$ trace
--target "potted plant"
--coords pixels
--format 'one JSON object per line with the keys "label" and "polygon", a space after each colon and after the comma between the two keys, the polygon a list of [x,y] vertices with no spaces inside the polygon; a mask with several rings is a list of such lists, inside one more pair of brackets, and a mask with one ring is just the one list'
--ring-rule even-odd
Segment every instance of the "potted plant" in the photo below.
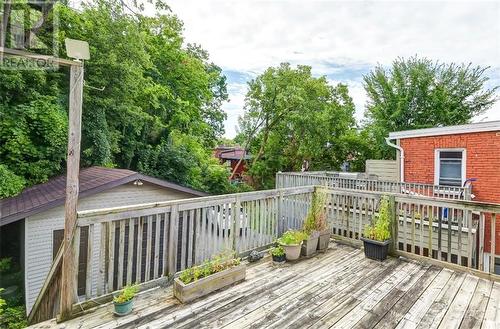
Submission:
{"label": "potted plant", "polygon": [[319,233],[318,250],[321,251],[325,251],[328,247],[330,240],[330,230],[327,223],[327,218],[325,206],[327,198],[326,193],[322,192],[316,192],[313,196],[313,204],[315,208],[315,215],[316,229]]}
{"label": "potted plant", "polygon": [[285,251],[283,247],[279,245],[278,246],[272,247],[269,252],[271,253],[273,263],[277,264],[281,264],[285,262]]}
{"label": "potted plant", "polygon": [[330,235],[326,221],[326,214],[324,206],[326,201],[326,194],[323,192],[316,191],[313,195],[311,205],[306,218],[304,221],[304,225],[303,229],[308,235],[308,239],[304,240],[304,244],[302,246],[302,255],[309,257],[316,253],[316,250],[324,251],[328,246]]}
{"label": "potted plant", "polygon": [[287,260],[291,261],[296,260],[300,257],[301,249],[304,240],[308,237],[306,233],[299,231],[289,230],[282,235],[278,240],[278,242],[283,248],[285,252],[286,261]]}
{"label": "potted plant", "polygon": [[386,259],[387,257],[389,245],[391,241],[389,200],[387,196],[384,196],[381,200],[379,209],[379,213],[371,224],[365,226],[364,235],[361,239],[364,245],[364,252],[366,257],[372,259],[382,261]]}
{"label": "potted plant", "polygon": [[240,258],[235,257],[234,253],[222,253],[205,262],[201,265],[185,269],[174,281],[173,290],[173,295],[183,303],[185,303],[209,294],[215,291],[233,284],[244,280],[246,276],[246,266],[242,264]]}
{"label": "potted plant", "polygon": [[133,285],[131,286],[125,286],[121,292],[118,295],[114,296],[113,302],[114,306],[114,313],[119,316],[123,316],[128,314],[132,311],[133,307],[133,301],[136,294],[138,290],[138,285]]}

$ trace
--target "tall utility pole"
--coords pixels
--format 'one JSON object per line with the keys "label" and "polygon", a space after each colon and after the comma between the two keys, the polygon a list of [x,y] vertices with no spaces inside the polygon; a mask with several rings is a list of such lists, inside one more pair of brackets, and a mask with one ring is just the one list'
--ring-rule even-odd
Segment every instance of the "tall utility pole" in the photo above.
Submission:
{"label": "tall utility pole", "polygon": [[0,56],[6,55],[20,57],[37,61],[42,61],[70,68],[69,116],[67,159],[67,170],[65,214],[64,240],[62,245],[63,251],[61,273],[60,302],[60,315],[61,319],[67,319],[71,314],[73,304],[76,302],[77,288],[78,261],[76,258],[75,247],[73,244],[75,232],[77,231],[77,205],[79,190],[79,172],[80,156],[81,124],[83,93],[84,70],[83,61],[62,59],[58,58],[30,53],[24,51],[0,47]]}
{"label": "tall utility pole", "polygon": [[84,72],[83,63],[74,61],[80,65],[71,65],[70,70],[69,116],[68,142],[67,153],[67,175],[66,184],[65,217],[63,253],[61,280],[61,289],[60,316],[62,320],[70,317],[73,304],[75,303],[77,295],[78,260],[76,258],[76,251],[73,245],[74,237],[77,226],[77,205],[79,190],[79,168],[80,158],[81,124],[83,93],[83,76]]}

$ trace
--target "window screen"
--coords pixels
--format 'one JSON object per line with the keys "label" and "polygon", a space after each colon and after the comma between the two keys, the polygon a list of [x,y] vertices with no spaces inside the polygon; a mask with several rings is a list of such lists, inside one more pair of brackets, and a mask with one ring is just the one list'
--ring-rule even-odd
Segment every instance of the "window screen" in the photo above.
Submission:
{"label": "window screen", "polygon": [[439,185],[462,186],[462,151],[439,151]]}

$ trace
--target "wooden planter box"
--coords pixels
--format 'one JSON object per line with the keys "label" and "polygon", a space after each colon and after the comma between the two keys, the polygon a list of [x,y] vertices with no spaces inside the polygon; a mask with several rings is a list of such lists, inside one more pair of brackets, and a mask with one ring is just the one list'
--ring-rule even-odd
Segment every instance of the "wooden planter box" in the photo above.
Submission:
{"label": "wooden planter box", "polygon": [[222,271],[188,284],[184,284],[179,278],[174,279],[173,290],[174,296],[183,303],[186,303],[209,294],[215,291],[241,281],[245,280],[246,274],[246,265],[239,265]]}

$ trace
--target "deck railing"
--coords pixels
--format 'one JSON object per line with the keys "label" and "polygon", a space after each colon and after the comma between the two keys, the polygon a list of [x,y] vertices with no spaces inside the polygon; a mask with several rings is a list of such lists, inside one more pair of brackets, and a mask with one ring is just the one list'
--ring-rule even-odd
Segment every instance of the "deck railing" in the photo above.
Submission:
{"label": "deck railing", "polygon": [[[109,299],[111,293],[130,283],[154,283],[162,279],[169,278],[187,267],[199,264],[222,251],[233,250],[243,256],[253,250],[266,248],[287,229],[301,229],[315,191],[326,193],[325,209],[331,234],[338,239],[359,244],[365,226],[378,215],[381,197],[386,194],[390,199],[393,236],[393,254],[424,259],[467,269],[498,279],[494,274],[494,257],[487,263],[483,262],[485,253],[495,254],[500,238],[496,232],[496,218],[500,212],[500,205],[486,204],[476,202],[357,190],[332,188],[327,186],[304,186],[298,187],[216,196],[79,212],[78,217],[77,237],[80,230],[88,230],[88,249],[84,259],[78,255],[80,240],[75,238],[73,244],[79,266],[78,277],[75,282],[85,282],[84,290],[75,305],[75,310],[94,305],[92,301],[102,302]],[[58,285],[56,261],[29,317],[38,321],[54,316],[57,311],[53,298]]]}
{"label": "deck railing", "polygon": [[[394,253],[407,256],[416,255],[493,274],[494,270],[494,257],[489,257],[489,263],[484,263],[485,253],[498,255],[498,243],[500,239],[496,225],[496,219],[500,211],[500,205],[458,200],[445,200],[437,198],[407,196],[393,193],[388,195],[392,201],[391,206],[394,210],[393,235]],[[352,240],[359,240],[363,233],[364,226],[369,223],[378,213],[382,194],[374,192],[361,192],[349,190],[340,190],[323,187],[319,189],[324,191],[328,197],[325,207],[332,233],[340,238]]]}
{"label": "deck railing", "polygon": [[276,188],[281,188],[305,186],[315,185],[326,186],[334,188],[358,190],[361,191],[369,191],[387,193],[396,193],[406,195],[410,195],[462,200],[471,200],[471,192],[469,187],[460,187],[428,184],[385,181],[370,179],[349,178],[341,177],[341,173],[333,172],[280,172],[276,174]]}
{"label": "deck railing", "polygon": [[167,275],[172,275],[188,267],[199,264],[217,254],[232,249],[238,254],[244,254],[252,250],[270,245],[285,228],[300,228],[309,204],[314,187],[302,187],[297,189],[284,189],[190,199],[130,207],[81,212],[78,215],[78,228],[89,227],[89,234],[93,242],[89,244],[89,259],[86,271],[86,299],[98,296],[120,289],[126,284],[146,282]]}
{"label": "deck railing", "polygon": [[[85,282],[84,293],[80,293],[78,302],[106,296],[128,284],[151,282],[166,276],[170,277],[190,266],[199,264],[222,252],[233,250],[238,254],[244,256],[253,250],[265,248],[271,244],[287,229],[300,229],[310,204],[314,186],[272,190],[206,197],[79,212],[75,237],[80,237],[80,230],[88,230],[89,241],[86,255],[80,255],[80,242],[78,238],[72,241],[78,268],[74,270],[78,275],[76,282]],[[30,319],[34,322],[53,317],[57,314],[57,307],[47,295],[49,291],[53,295],[59,281],[49,277],[30,314]],[[60,264],[54,264],[53,269],[60,268]],[[54,278],[58,275],[57,271],[52,271]]]}

